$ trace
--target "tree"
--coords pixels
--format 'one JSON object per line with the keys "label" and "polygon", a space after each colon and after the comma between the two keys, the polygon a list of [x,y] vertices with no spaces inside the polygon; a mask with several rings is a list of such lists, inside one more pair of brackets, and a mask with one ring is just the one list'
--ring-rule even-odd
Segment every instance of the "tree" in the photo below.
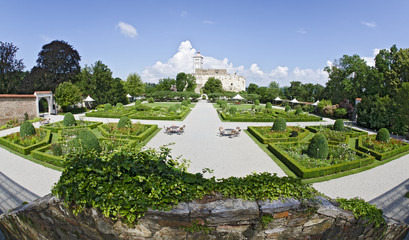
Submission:
{"label": "tree", "polygon": [[179,73],[178,73],[176,77],[176,88],[178,92],[180,92],[184,91],[185,88],[187,83],[187,78],[185,73],[183,72]]}
{"label": "tree", "polygon": [[217,79],[213,77],[210,77],[203,87],[203,89],[202,87],[203,93],[209,94],[207,93],[219,93],[223,92],[222,84],[221,80]]}
{"label": "tree", "polygon": [[4,42],[4,43],[0,41],[0,93],[16,93],[17,91],[16,87],[21,80],[23,75],[23,70],[25,67],[21,59],[16,59],[16,54],[19,48],[10,43]]}
{"label": "tree", "polygon": [[141,79],[141,78],[138,74],[134,73],[135,74],[130,74],[127,78],[126,82],[125,83],[125,89],[129,95],[130,94],[132,96],[138,96],[143,94],[144,92],[145,94],[145,86]]}
{"label": "tree", "polygon": [[255,83],[250,83],[246,90],[247,90],[247,93],[250,94],[255,94],[258,88],[258,85],[254,84]]}
{"label": "tree", "polygon": [[194,76],[191,74],[186,74],[186,78],[187,84],[186,91],[190,92],[194,92],[196,88],[197,84],[196,85],[196,80],[195,76]]}
{"label": "tree", "polygon": [[49,90],[54,92],[56,88],[60,83],[68,81],[76,81],[75,76],[81,71],[80,62],[81,58],[78,52],[70,45],[66,41],[56,40],[43,46],[42,49],[38,55],[37,64],[24,80],[24,87],[27,91],[44,90]]}
{"label": "tree", "polygon": [[159,91],[170,91],[172,86],[175,85],[176,85],[176,80],[172,78],[163,78],[165,79],[160,79],[157,85],[156,86],[156,90]]}
{"label": "tree", "polygon": [[156,91],[156,86],[158,86],[154,83],[144,83],[145,92],[146,94],[151,93]]}
{"label": "tree", "polygon": [[81,101],[81,93],[79,87],[75,85],[70,82],[64,82],[59,85],[58,86],[55,93],[56,103],[61,106],[64,112],[66,112],[70,106],[75,104]]}

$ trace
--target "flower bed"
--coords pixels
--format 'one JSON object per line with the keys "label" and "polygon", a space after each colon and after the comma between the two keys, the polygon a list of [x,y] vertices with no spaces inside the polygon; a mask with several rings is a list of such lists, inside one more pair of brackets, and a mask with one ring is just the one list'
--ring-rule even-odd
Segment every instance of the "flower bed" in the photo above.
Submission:
{"label": "flower bed", "polygon": [[323,118],[312,115],[303,113],[304,114],[297,115],[293,113],[286,113],[285,111],[273,109],[263,110],[265,111],[245,110],[238,110],[237,113],[232,114],[225,110],[218,109],[218,112],[223,120],[234,122],[273,122],[277,117],[282,117],[288,122],[302,122],[319,121]]}
{"label": "flower bed", "polygon": [[371,135],[367,136],[360,136],[358,139],[358,146],[356,148],[373,156],[379,160],[383,160],[394,156],[401,153],[409,150],[409,144],[408,144],[396,139],[390,138],[389,142],[383,142],[375,140],[376,135]]}
{"label": "flower bed", "polygon": [[[368,133],[364,131],[359,130],[346,126],[344,126],[344,131],[340,132],[336,131],[333,131],[333,125],[319,125],[317,126],[305,126],[307,127],[305,128],[314,133],[321,132],[325,133],[328,130],[346,135],[347,135],[351,138],[355,137],[368,135]],[[328,135],[327,138],[329,137]]]}
{"label": "flower bed", "polygon": [[88,129],[91,130],[91,128],[84,127],[82,128],[64,128],[58,131],[57,137],[58,141],[61,141],[69,139],[74,137],[77,136],[80,131]]}
{"label": "flower bed", "polygon": [[169,112],[168,108],[166,107],[158,107],[156,108],[152,108],[151,110],[147,111],[138,111],[135,113],[129,116],[130,118],[135,119],[158,120],[181,120],[183,119],[188,115],[191,110],[190,108],[184,107],[174,112]]}
{"label": "flower bed", "polygon": [[77,125],[73,126],[68,126],[70,127],[64,126],[62,121],[52,123],[40,126],[40,128],[43,128],[51,131],[55,133],[58,133],[58,130],[66,129],[83,128],[90,128],[92,129],[97,127],[97,126],[102,124],[102,122],[84,121],[78,120],[76,121]]}
{"label": "flower bed", "polygon": [[100,131],[103,136],[108,137],[125,138],[130,139],[134,139],[139,141],[143,141],[144,140],[152,134],[159,127],[156,125],[138,124],[134,124],[129,128],[117,128],[117,123],[107,123],[109,124],[105,124],[98,126],[98,130]]}
{"label": "flower bed", "polygon": [[[262,143],[267,144],[267,143],[276,142],[293,142],[298,141],[302,139],[306,136],[308,135],[309,131],[304,129],[300,127],[292,126],[287,127],[285,132],[277,132],[271,131],[271,127],[269,126],[260,127],[252,126],[248,126],[247,130]],[[290,135],[292,131],[294,131],[298,132],[298,136],[294,137],[290,137]]]}
{"label": "flower bed", "polygon": [[19,133],[14,133],[0,138],[0,144],[25,155],[29,154],[31,151],[46,144],[50,142],[51,138],[51,131],[47,130],[40,129],[36,129],[36,134],[32,136],[24,137],[26,138],[21,138]]}
{"label": "flower bed", "polygon": [[112,110],[106,111],[102,109],[95,111],[85,113],[85,116],[90,117],[109,118],[119,118],[123,116],[128,116],[136,112],[135,111],[135,110],[131,108],[113,108]]}
{"label": "flower bed", "polygon": [[308,146],[308,143],[286,143],[272,144],[270,143],[267,148],[286,165],[298,176],[304,179],[309,178],[313,178],[327,175],[348,170],[362,167],[372,163],[375,159],[373,157],[361,152],[357,150],[349,149],[347,145],[343,144],[339,145],[329,145],[329,156],[326,160],[311,158],[304,153]]}

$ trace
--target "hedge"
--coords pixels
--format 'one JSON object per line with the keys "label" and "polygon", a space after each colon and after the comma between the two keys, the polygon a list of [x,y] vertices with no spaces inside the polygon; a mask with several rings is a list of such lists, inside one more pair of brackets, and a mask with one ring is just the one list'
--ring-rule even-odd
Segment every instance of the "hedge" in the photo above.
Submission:
{"label": "hedge", "polygon": [[368,148],[364,147],[362,143],[362,140],[363,136],[360,136],[358,139],[357,147],[356,148],[361,151],[373,156],[378,160],[384,160],[391,157],[409,150],[409,144],[402,142],[403,146],[397,149],[383,153],[380,153]]}
{"label": "hedge", "polygon": [[[66,129],[79,128],[90,128],[92,129],[97,127],[97,126],[102,124],[102,122],[98,122],[86,121],[84,121],[91,124],[77,126],[63,127],[54,127],[46,125],[43,125],[39,127],[42,128],[52,131],[50,132],[58,133],[58,130],[60,130],[64,128]],[[60,122],[62,122],[61,120]]]}
{"label": "hedge", "polygon": [[131,111],[117,113],[113,112],[96,111],[90,112],[85,113],[85,116],[89,117],[106,118],[119,118],[123,116],[128,116],[135,113],[135,111],[133,111],[129,110]]}
{"label": "hedge", "polygon": [[7,136],[4,136],[0,138],[0,144],[5,146],[9,148],[25,155],[27,155],[32,151],[35,149],[40,147],[49,143],[51,139],[51,131],[49,130],[43,130],[47,132],[45,139],[45,140],[42,141],[36,144],[25,147],[12,142],[7,139]]}
{"label": "hedge", "polygon": [[177,115],[171,116],[142,116],[134,114],[129,116],[130,118],[135,119],[153,120],[180,120],[184,119],[190,112],[191,110],[190,108],[186,110]]}
{"label": "hedge", "polygon": [[[62,141],[66,139],[62,137],[62,133],[63,129],[59,130],[58,129],[57,136],[57,141]],[[86,130],[90,130],[91,132],[91,128],[87,127],[83,127],[82,129]],[[78,129],[80,129],[79,127]]]}
{"label": "hedge", "polygon": [[276,118],[281,116],[282,117],[288,122],[302,122],[319,121],[323,119],[320,117],[310,115],[303,118],[287,118],[279,114],[276,114],[272,113],[271,115],[272,117],[255,118],[253,117],[230,117],[225,115],[220,109],[217,110],[223,120],[234,122],[273,122]]}
{"label": "hedge", "polygon": [[[64,167],[64,161],[62,157],[56,156],[46,153],[44,152],[46,151],[50,148],[51,144],[49,144],[45,146],[37,149],[31,152],[31,154],[35,159],[60,167]],[[57,143],[61,143],[63,142],[59,142]]]}
{"label": "hedge", "polygon": [[281,138],[267,138],[264,136],[258,131],[257,130],[258,127],[254,126],[248,126],[247,130],[256,138],[262,143],[265,144],[275,142],[292,142],[299,141],[308,135],[309,131],[304,129],[303,128],[304,132],[300,133],[297,137]]}
{"label": "hedge", "polygon": [[131,135],[113,134],[109,133],[104,129],[103,125],[98,126],[98,129],[104,137],[114,137],[124,139],[132,139],[137,140],[141,142],[145,140],[147,138],[154,132],[158,129],[158,126],[156,125],[152,125],[144,124],[145,126],[149,126],[149,128],[140,134],[136,136],[135,135]]}
{"label": "hedge", "polygon": [[[359,130],[353,128],[347,127],[349,126],[344,126],[344,128],[349,128],[353,131],[352,133],[348,132],[344,132],[351,138],[357,137],[360,136],[365,136],[369,134],[365,131]],[[314,133],[317,133],[318,131],[319,126],[318,125],[316,126],[306,126],[305,128]],[[322,127],[330,127],[331,131],[332,129],[332,125],[325,125]]]}
{"label": "hedge", "polygon": [[[320,167],[311,169],[306,168],[300,164],[296,160],[291,157],[284,151],[274,144],[268,144],[268,149],[298,176],[304,179],[310,178],[314,178],[327,175],[349,170],[362,167],[370,164],[374,162],[374,157],[367,155],[366,154],[356,150],[354,151],[360,156],[367,156],[362,159],[344,163],[342,163],[331,166]],[[293,144],[291,143],[280,143],[283,144]]]}

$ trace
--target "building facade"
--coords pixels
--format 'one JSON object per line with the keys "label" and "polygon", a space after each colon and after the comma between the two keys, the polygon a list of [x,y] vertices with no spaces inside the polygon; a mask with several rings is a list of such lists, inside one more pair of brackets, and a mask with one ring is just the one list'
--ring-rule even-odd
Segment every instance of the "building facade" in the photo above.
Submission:
{"label": "building facade", "polygon": [[228,74],[226,69],[203,69],[203,57],[199,52],[193,57],[194,67],[194,71],[193,75],[195,76],[197,85],[195,91],[195,92],[200,93],[200,89],[204,86],[208,79],[212,77],[221,80],[223,88],[223,90],[228,91],[237,92],[245,90],[245,78],[236,74]]}

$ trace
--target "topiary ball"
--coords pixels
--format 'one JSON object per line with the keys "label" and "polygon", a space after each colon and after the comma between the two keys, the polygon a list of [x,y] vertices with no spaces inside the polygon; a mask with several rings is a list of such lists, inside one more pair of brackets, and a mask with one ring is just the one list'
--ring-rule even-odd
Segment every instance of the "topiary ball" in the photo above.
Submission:
{"label": "topiary ball", "polygon": [[63,121],[63,125],[67,127],[71,126],[75,126],[76,124],[75,118],[74,117],[72,113],[70,112],[69,112],[65,114],[64,117]]}
{"label": "topiary ball", "polygon": [[277,132],[281,132],[286,131],[286,120],[284,118],[280,117],[276,119],[275,120],[271,130]]}
{"label": "topiary ball", "polygon": [[229,108],[230,115],[231,113],[232,115],[237,113],[237,108],[233,106]]}
{"label": "topiary ball", "polygon": [[343,123],[342,119],[337,119],[334,124],[333,126],[333,130],[338,131],[343,131],[344,129],[344,121]]}
{"label": "topiary ball", "polygon": [[188,106],[188,102],[185,100],[184,99],[181,103],[181,105],[188,107],[186,106]]}
{"label": "topiary ball", "polygon": [[303,112],[304,111],[300,108],[297,108],[295,114],[298,115],[302,114]]}
{"label": "topiary ball", "polygon": [[389,141],[390,137],[390,133],[389,133],[388,129],[384,128],[381,128],[378,132],[376,136],[376,140],[380,141],[385,142]]}
{"label": "topiary ball", "polygon": [[80,131],[76,137],[75,140],[79,142],[84,149],[88,151],[93,150],[99,152],[101,149],[98,139],[94,133],[88,130],[83,130],[85,131]]}
{"label": "topiary ball", "polygon": [[123,104],[119,102],[116,104],[117,109],[118,108],[122,108],[123,106]]}
{"label": "topiary ball", "polygon": [[108,111],[112,109],[112,105],[110,103],[106,103],[105,105],[104,103],[104,110],[107,111]]}
{"label": "topiary ball", "polygon": [[25,137],[33,135],[36,133],[35,129],[32,123],[28,121],[25,121],[21,124],[20,129],[20,135],[21,137]]}
{"label": "topiary ball", "polygon": [[287,105],[286,107],[285,105],[285,112],[289,112],[291,109],[291,107]]}
{"label": "topiary ball", "polygon": [[176,106],[174,105],[173,105],[168,108],[168,112],[176,112],[177,110]]}
{"label": "topiary ball", "polygon": [[130,118],[126,116],[122,116],[119,121],[117,125],[118,128],[126,128],[130,127],[132,123]]}
{"label": "topiary ball", "polygon": [[269,102],[267,102],[265,106],[266,109],[271,109],[272,108],[272,104]]}
{"label": "topiary ball", "polygon": [[259,100],[255,100],[254,104],[258,106],[260,104]]}
{"label": "topiary ball", "polygon": [[328,156],[328,151],[329,153],[328,146],[328,142],[326,138],[323,134],[316,134],[311,140],[307,150],[307,155],[312,158],[322,159],[326,159]]}

